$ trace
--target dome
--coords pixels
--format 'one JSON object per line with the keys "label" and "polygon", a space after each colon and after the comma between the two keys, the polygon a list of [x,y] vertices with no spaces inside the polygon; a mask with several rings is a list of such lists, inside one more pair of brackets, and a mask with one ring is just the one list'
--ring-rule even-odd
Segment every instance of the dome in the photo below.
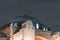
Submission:
{"label": "dome", "polygon": [[[23,23],[28,20],[31,20],[32,21],[35,28],[36,29],[40,29],[46,31],[50,31],[50,28],[42,24],[39,19],[35,18],[31,16],[23,15],[24,16],[19,16],[12,19],[8,22],[8,26],[12,23],[14,24],[12,25],[16,28],[14,33],[16,33],[18,30],[22,28],[21,25]],[[4,27],[1,29],[5,28],[7,27]],[[6,24],[6,26],[7,26],[7,25]]]}
{"label": "dome", "polygon": [[22,16],[20,16],[16,17],[9,21],[9,23],[14,22],[25,22],[26,20],[30,20],[35,23],[41,23],[39,22],[41,21],[36,18],[30,16],[24,15]]}

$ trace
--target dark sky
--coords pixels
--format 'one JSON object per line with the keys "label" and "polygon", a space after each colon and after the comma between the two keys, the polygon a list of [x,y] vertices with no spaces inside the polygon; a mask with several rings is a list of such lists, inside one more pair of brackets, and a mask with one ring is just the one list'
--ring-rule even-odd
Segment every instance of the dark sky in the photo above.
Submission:
{"label": "dark sky", "polygon": [[36,17],[45,25],[51,28],[51,30],[56,31],[60,31],[60,1],[56,0],[58,1],[52,0],[48,1],[50,0],[0,0],[0,26],[1,26],[8,22],[8,20],[14,17],[23,15],[24,14],[23,9],[25,9],[28,15],[30,15]]}

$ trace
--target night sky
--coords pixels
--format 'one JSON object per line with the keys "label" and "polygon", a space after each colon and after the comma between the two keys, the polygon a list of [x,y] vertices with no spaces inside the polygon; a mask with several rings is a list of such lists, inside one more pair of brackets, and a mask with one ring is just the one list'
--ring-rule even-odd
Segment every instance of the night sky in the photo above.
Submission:
{"label": "night sky", "polygon": [[[60,31],[60,1],[56,0],[58,1],[52,0],[48,1],[50,0],[0,0],[0,27],[5,24],[11,19],[17,16],[20,16],[25,14],[30,15],[36,17],[45,25],[51,28],[52,31]],[[24,10],[25,10],[25,11],[24,12]]]}

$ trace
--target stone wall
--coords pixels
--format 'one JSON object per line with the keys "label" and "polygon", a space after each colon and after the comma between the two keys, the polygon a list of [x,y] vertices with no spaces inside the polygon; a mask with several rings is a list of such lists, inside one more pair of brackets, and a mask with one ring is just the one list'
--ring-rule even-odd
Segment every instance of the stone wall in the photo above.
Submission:
{"label": "stone wall", "polygon": [[41,36],[48,39],[49,40],[60,40],[60,32],[56,32],[46,31],[39,30],[35,30],[36,37],[37,36]]}

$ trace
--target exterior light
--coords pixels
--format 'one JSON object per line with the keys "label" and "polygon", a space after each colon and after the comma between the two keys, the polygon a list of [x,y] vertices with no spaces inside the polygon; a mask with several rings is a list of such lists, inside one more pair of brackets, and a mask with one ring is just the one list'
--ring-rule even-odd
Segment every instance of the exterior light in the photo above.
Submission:
{"label": "exterior light", "polygon": [[39,25],[40,24],[36,23],[36,29],[39,29]]}

